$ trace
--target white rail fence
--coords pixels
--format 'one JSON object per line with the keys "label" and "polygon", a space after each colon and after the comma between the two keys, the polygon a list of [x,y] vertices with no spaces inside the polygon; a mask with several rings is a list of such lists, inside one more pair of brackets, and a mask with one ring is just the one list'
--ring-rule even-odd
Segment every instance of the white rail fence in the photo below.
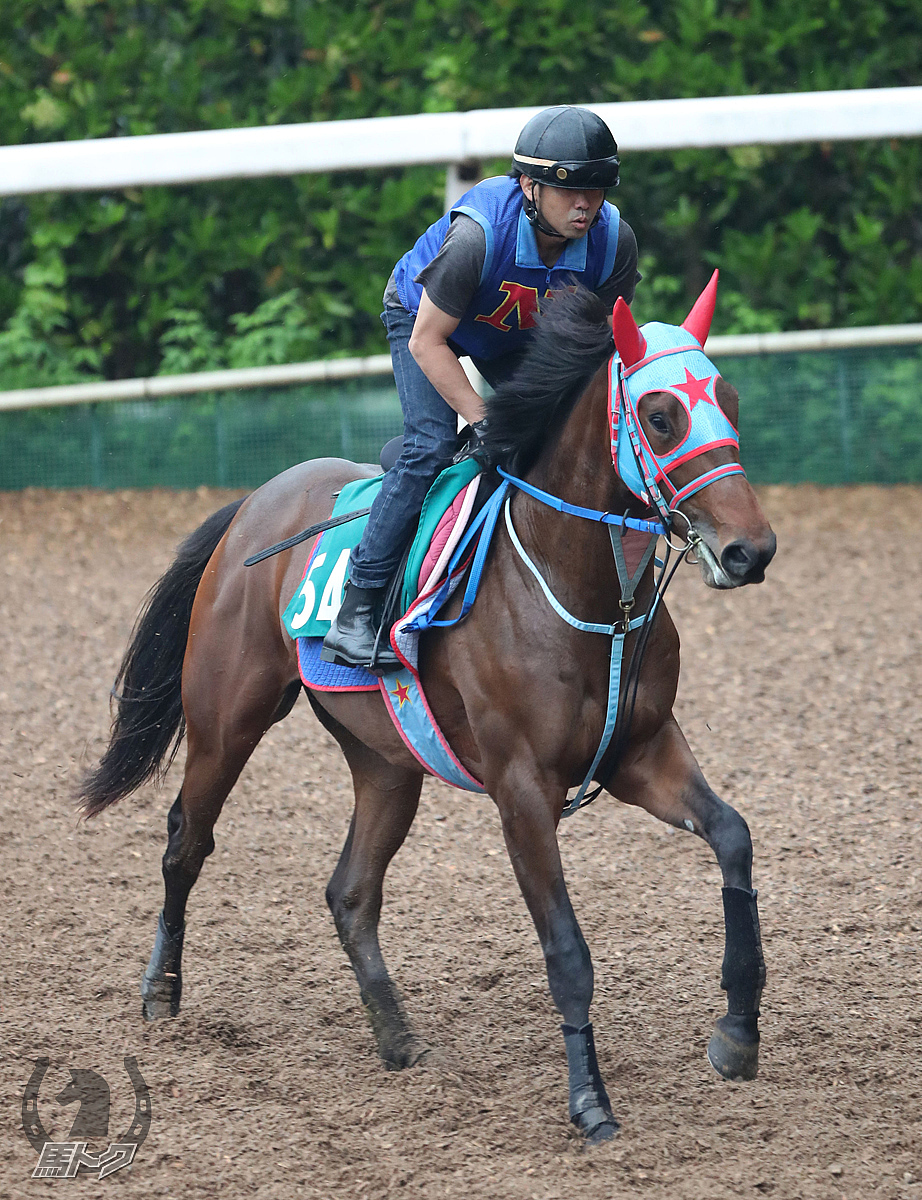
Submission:
{"label": "white rail fence", "polygon": [[[427,114],[20,145],[0,147],[0,197],[56,190],[93,190],[420,164],[448,164],[457,166],[510,155],[518,132],[537,108],[510,108],[453,113]],[[922,86],[703,98],[689,98],[587,105],[609,123],[622,150],[634,151],[922,136]]]}

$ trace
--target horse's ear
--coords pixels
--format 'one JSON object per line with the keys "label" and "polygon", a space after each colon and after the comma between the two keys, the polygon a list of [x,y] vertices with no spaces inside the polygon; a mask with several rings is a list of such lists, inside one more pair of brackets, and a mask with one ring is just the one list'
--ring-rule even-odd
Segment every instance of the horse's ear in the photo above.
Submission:
{"label": "horse's ear", "polygon": [[715,307],[719,271],[715,269],[707,285],[695,303],[687,318],[682,324],[682,328],[691,333],[703,348],[709,332]]}
{"label": "horse's ear", "polygon": [[626,302],[619,296],[613,310],[613,335],[616,348],[624,365],[628,368],[643,359],[647,349],[646,342]]}

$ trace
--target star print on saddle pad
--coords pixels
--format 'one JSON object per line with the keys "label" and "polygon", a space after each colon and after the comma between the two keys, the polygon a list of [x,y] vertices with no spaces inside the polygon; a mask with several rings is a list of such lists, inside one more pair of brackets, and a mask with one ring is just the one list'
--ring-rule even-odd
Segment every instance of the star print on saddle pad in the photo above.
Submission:
{"label": "star print on saddle pad", "polygon": [[[432,713],[419,680],[414,671],[407,666],[379,678],[362,668],[351,668],[325,662],[320,658],[321,638],[298,638],[299,671],[303,682],[312,690],[345,691],[380,691],[389,715],[405,744],[427,773],[464,790],[485,794],[485,789],[462,765],[454,754]],[[411,607],[400,623],[409,622],[432,603],[439,590],[434,587]]]}
{"label": "star print on saddle pad", "polygon": [[404,743],[426,771],[445,782],[464,790],[485,794],[482,784],[466,771],[449,746],[431,711],[418,679],[409,669],[390,673],[379,680],[380,689],[389,714]]}

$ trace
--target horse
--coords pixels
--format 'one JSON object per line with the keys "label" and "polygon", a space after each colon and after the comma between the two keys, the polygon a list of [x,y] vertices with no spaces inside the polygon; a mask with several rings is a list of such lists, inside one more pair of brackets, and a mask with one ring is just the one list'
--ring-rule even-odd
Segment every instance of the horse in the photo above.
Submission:
{"label": "horse", "polygon": [[[507,477],[505,522],[497,521],[473,606],[462,621],[428,630],[420,640],[419,676],[435,716],[457,759],[497,804],[507,852],[542,946],[551,996],[562,1018],[571,1121],[590,1144],[605,1141],[619,1130],[598,1064],[590,1013],[594,982],[591,957],[568,895],[556,835],[570,790],[588,776],[611,795],[707,842],[721,869],[725,940],[721,986],[727,994],[727,1014],[717,1019],[708,1047],[709,1061],[725,1079],[754,1079],[758,1068],[760,998],[765,979],[748,825],[708,785],[672,713],[679,674],[679,640],[661,595],[655,562],[646,557],[629,588],[618,571],[619,520],[666,529],[681,555],[694,549],[706,585],[725,590],[762,581],[776,540],[738,460],[738,394],[703,353],[716,295],[716,274],[681,326],[637,325],[623,300],[611,312],[591,293],[575,288],[547,304],[518,373],[486,401],[487,427],[480,449]],[[385,1067],[409,1068],[424,1054],[378,944],[384,873],[414,822],[425,772],[396,731],[379,692],[312,691],[300,682],[296,648],[280,619],[304,571],[304,551],[292,548],[245,568],[247,556],[325,520],[345,483],[377,474],[376,467],[326,458],[300,463],[212,515],[182,544],[174,562],[148,595],[119,670],[111,740],[77,796],[85,816],[91,817],[165,770],[185,735],[187,752],[181,788],[169,812],[163,867],[165,897],[151,958],[142,982],[143,1014],[149,1019],[178,1014],[182,987],[181,962],[187,898],[214,843],[213,830],[225,800],[265,731],[288,715],[303,689],[319,721],[338,743],[353,777],[354,809],[343,849],[325,893]],[[618,630],[630,667],[622,676],[612,671]],[[675,380],[659,378],[672,362],[699,364]],[[444,607],[449,617],[461,610],[460,588]]]}

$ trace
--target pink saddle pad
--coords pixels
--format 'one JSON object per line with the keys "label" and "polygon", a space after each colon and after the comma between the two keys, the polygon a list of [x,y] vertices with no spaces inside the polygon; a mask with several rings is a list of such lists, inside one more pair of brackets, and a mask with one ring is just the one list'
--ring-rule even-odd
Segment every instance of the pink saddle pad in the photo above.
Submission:
{"label": "pink saddle pad", "polygon": [[417,587],[417,595],[422,595],[438,581],[447,566],[453,552],[465,529],[470,518],[476,498],[481,476],[477,475],[467,486],[460,491],[440,519],[421,567]]}

